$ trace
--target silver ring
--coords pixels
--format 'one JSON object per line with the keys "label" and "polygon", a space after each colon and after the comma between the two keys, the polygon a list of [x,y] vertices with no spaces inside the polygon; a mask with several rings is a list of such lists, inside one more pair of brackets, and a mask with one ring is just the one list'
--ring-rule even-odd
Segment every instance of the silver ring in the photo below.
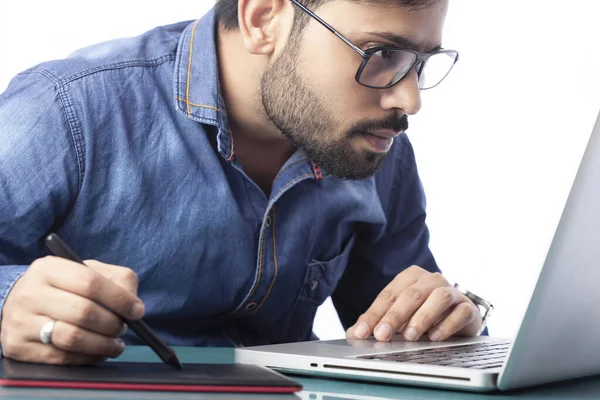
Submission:
{"label": "silver ring", "polygon": [[55,324],[56,321],[52,320],[49,321],[43,325],[40,331],[40,339],[43,344],[52,344],[52,335]]}

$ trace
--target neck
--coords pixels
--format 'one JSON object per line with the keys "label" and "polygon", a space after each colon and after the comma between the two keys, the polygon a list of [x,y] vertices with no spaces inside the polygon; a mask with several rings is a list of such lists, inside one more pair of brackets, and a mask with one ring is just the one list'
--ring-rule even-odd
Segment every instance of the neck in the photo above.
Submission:
{"label": "neck", "polygon": [[243,45],[242,38],[238,31],[225,32],[220,27],[217,36],[218,61],[222,95],[226,104],[228,119],[235,145],[235,154],[246,172],[265,192],[269,192],[275,177],[283,165],[295,150],[293,144],[271,123],[266,114],[260,96],[260,78],[267,65],[262,57],[249,53]]}

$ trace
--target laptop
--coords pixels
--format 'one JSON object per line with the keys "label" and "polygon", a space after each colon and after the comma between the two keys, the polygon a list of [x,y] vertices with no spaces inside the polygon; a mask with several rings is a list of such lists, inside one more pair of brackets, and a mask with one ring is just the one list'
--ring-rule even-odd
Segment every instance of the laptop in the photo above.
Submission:
{"label": "laptop", "polygon": [[236,362],[262,365],[286,373],[452,389],[474,391],[508,390],[600,374],[600,114],[597,119],[532,296],[515,337],[508,340],[492,337],[452,338],[446,341],[434,343],[424,339],[418,342],[406,342],[398,335],[390,342],[378,342],[373,338],[362,340],[349,339],[305,342],[240,348],[235,349]]}

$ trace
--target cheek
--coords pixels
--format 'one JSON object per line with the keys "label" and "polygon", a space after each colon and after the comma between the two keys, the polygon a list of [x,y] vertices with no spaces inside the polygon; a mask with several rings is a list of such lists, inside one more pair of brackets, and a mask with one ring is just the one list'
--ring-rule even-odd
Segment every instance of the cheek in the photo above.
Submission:
{"label": "cheek", "polygon": [[367,118],[378,102],[376,94],[371,90],[360,85],[355,80],[355,75],[360,62],[350,57],[334,57],[328,54],[316,55],[316,60],[309,62],[303,70],[304,80],[310,88],[322,101],[325,107],[332,113],[332,117],[342,125],[343,129],[349,129],[359,120]]}
{"label": "cheek", "polygon": [[355,76],[362,60],[360,56],[335,36],[324,29],[308,29],[305,33],[301,45],[297,67],[302,75],[306,84],[321,100],[333,118],[343,130],[351,129],[359,120],[377,118],[380,113],[378,92],[360,85],[355,80]]}
{"label": "cheek", "polygon": [[342,98],[353,95],[353,91],[357,90],[357,85],[354,80],[356,72],[361,61],[361,57],[330,32],[321,27],[307,28],[301,44],[302,61],[300,67],[303,71],[304,76],[308,78],[308,83],[312,89],[327,93],[328,97]]}
{"label": "cheek", "polygon": [[313,57],[307,57],[305,65],[305,75],[308,79],[308,83],[312,88],[325,93],[329,96],[342,97],[355,87],[354,78],[356,67],[347,61],[326,52],[310,55]]}

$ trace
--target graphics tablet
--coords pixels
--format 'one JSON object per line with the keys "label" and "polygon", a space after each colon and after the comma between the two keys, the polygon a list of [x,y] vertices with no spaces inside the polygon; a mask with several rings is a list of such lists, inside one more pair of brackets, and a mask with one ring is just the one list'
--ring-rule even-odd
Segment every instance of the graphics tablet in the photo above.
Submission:
{"label": "graphics tablet", "polygon": [[116,362],[106,362],[89,366],[61,366],[27,363],[2,358],[0,373],[0,385],[10,387],[97,389],[160,391],[195,392],[265,393],[292,393],[301,390],[300,384],[274,371],[260,366],[235,364],[196,364],[188,363],[183,365],[183,370],[177,370],[162,363]]}

